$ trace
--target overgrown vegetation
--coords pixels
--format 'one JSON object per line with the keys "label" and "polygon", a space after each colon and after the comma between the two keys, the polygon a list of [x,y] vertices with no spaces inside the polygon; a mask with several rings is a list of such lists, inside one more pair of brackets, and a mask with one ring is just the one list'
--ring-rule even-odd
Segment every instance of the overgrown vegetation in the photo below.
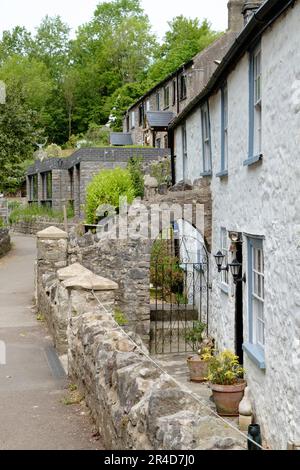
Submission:
{"label": "overgrown vegetation", "polygon": [[128,323],[128,321],[124,313],[118,308],[116,308],[114,312],[114,318],[116,322],[119,326],[126,326]]}
{"label": "overgrown vegetation", "polygon": [[117,210],[119,209],[120,199],[122,197],[126,197],[129,204],[134,200],[135,194],[135,188],[129,170],[118,168],[112,169],[114,170],[105,169],[95,176],[87,188],[85,211],[86,221],[89,224],[95,224],[98,222],[97,217],[97,209],[102,205],[107,205],[111,206]]}
{"label": "overgrown vegetation", "polygon": [[180,266],[178,257],[173,252],[171,240],[159,239],[154,242],[151,255],[150,268],[150,283],[155,287],[156,291],[160,290],[162,299],[167,300],[167,299],[173,302],[181,303],[185,298],[183,291],[184,276],[184,272]]}
{"label": "overgrown vegetation", "polygon": [[[63,212],[53,210],[53,209],[37,205],[38,204],[32,204],[24,206],[22,205],[18,206],[12,210],[9,216],[9,223],[12,225],[20,221],[29,222],[36,219],[41,218],[45,218],[50,220],[54,220],[58,222],[64,222],[64,217]],[[74,216],[72,208],[67,209],[67,217],[71,219]]]}
{"label": "overgrown vegetation", "polygon": [[135,157],[130,159],[128,165],[128,169],[130,173],[134,188],[135,195],[136,199],[138,197],[144,198],[144,189],[145,191],[144,182],[144,177],[142,169],[142,159],[137,157]]}
{"label": "overgrown vegetation", "polygon": [[[140,0],[112,0],[99,3],[91,20],[78,29],[75,39],[71,39],[69,26],[58,16],[43,18],[34,35],[21,26],[15,26],[12,30],[3,32],[0,42],[0,80],[5,82],[7,90],[7,103],[0,106],[0,191],[13,193],[24,180],[24,173],[37,143],[46,141],[50,145],[54,143],[65,148],[73,148],[80,140],[86,141],[86,145],[108,145],[108,124],[112,130],[121,130],[123,114],[127,108],[154,85],[212,42],[217,36],[207,22],[180,16],[169,22],[169,29],[161,43],[152,32],[150,21],[141,6]],[[51,154],[56,149],[51,146]]]}

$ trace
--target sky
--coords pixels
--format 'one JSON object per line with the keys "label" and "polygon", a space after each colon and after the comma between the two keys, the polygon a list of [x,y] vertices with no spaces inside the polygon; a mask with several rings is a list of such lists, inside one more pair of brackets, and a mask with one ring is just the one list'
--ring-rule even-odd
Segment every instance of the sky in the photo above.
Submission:
{"label": "sky", "polygon": [[[0,17],[0,33],[17,25],[21,25],[34,32],[35,28],[46,14],[50,16],[59,15],[73,28],[73,35],[78,26],[88,21],[92,17],[96,6],[102,0],[3,0]],[[145,11],[149,16],[154,31],[161,39],[167,29],[167,22],[174,17],[182,14],[185,16],[193,18],[198,17],[201,19],[207,18],[211,23],[215,30],[225,30],[227,26],[227,0],[142,0],[142,4]]]}

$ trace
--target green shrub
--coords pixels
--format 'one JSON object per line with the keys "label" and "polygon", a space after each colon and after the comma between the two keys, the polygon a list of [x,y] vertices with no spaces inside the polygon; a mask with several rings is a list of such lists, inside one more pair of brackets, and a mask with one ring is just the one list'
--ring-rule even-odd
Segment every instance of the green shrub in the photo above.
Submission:
{"label": "green shrub", "polygon": [[139,197],[143,198],[144,196],[144,177],[142,169],[142,159],[137,157],[134,157],[129,160],[128,167],[134,187],[135,191],[135,197]]}
{"label": "green shrub", "polygon": [[121,168],[116,168],[112,170],[103,170],[95,176],[87,188],[86,205],[85,207],[86,221],[89,224],[97,223],[96,211],[101,204],[108,204],[118,209],[119,207],[120,197],[127,197],[128,204],[134,200],[135,195],[135,191],[131,176],[129,171]]}

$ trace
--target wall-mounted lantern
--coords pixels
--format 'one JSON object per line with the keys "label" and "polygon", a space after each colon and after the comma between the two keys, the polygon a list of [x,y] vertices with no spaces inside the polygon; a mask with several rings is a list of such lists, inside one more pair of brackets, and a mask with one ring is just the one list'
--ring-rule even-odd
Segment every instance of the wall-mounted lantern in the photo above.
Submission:
{"label": "wall-mounted lantern", "polygon": [[246,282],[246,277],[245,273],[242,277],[238,277],[240,276],[240,271],[242,267],[242,264],[237,261],[236,259],[231,263],[224,266],[223,265],[225,258],[225,257],[220,250],[216,255],[214,255],[219,274],[223,271],[229,271],[229,268],[234,280],[235,285],[239,282]]}

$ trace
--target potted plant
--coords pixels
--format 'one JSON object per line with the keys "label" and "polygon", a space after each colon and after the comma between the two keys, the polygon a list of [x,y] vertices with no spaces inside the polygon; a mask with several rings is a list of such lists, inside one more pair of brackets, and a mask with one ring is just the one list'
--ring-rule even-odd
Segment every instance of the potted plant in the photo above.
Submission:
{"label": "potted plant", "polygon": [[220,416],[239,416],[239,404],[243,397],[246,386],[246,381],[243,380],[244,370],[239,363],[239,358],[232,352],[227,350],[215,356],[212,356],[209,365],[208,378],[212,391],[214,401]]}
{"label": "potted plant", "polygon": [[205,337],[206,324],[199,321],[193,323],[193,327],[187,330],[185,334],[185,340],[192,348],[192,349],[198,353],[188,357],[187,362],[190,374],[190,381],[195,382],[201,383],[207,380],[209,362],[211,358],[211,353],[213,346],[213,341],[210,337]]}

